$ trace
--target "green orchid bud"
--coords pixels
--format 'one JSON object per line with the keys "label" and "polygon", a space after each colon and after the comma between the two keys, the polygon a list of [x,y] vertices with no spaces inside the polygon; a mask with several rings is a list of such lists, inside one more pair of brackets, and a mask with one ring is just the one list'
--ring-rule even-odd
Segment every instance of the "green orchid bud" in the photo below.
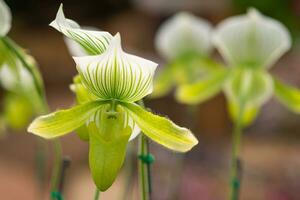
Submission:
{"label": "green orchid bud", "polygon": [[194,54],[196,53],[205,57],[209,54],[212,49],[211,36],[212,28],[210,23],[204,19],[195,16],[189,13],[185,12],[180,12],[172,17],[162,24],[157,33],[155,40],[155,45],[158,51],[162,56],[168,60],[173,60],[185,54],[193,53]]}
{"label": "green orchid bud", "polygon": [[86,31],[74,26],[74,22],[69,20],[64,17],[61,5],[56,18],[51,25],[79,44],[92,56],[74,57],[79,76],[74,79],[74,84],[70,87],[76,93],[78,105],[72,108],[55,112],[44,116],[39,117],[32,122],[28,129],[28,131],[39,136],[49,139],[61,136],[79,128],[86,132],[81,137],[89,142],[90,149],[89,154],[89,163],[94,181],[100,191],[104,191],[108,189],[115,179],[123,163],[127,144],[129,140],[134,138],[137,134],[139,129],[147,136],[156,142],[175,151],[186,152],[199,142],[189,130],[178,126],[166,118],[155,115],[135,103],[147,95],[151,93],[153,88],[152,84],[154,74],[157,64],[151,61],[123,52],[121,45],[121,39],[119,34],[112,36],[106,32],[92,31]]}
{"label": "green orchid bud", "polygon": [[221,22],[217,27],[214,33],[213,40],[214,44],[221,54],[226,60],[230,66],[240,67],[261,68],[269,68],[286,52],[290,49],[291,41],[289,33],[285,26],[279,22],[273,19],[260,14],[257,10],[251,8],[246,15],[236,16],[228,18]]}

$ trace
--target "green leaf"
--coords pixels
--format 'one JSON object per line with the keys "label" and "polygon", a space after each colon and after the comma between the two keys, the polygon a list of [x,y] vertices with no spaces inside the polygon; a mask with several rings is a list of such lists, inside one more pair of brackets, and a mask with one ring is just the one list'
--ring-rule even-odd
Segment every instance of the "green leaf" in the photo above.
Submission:
{"label": "green leaf", "polygon": [[197,82],[193,84],[187,84],[179,87],[177,91],[176,92],[176,99],[180,102],[190,104],[196,104],[201,103],[212,97],[218,93],[222,88],[228,76],[228,70],[223,69],[219,69],[212,72],[205,78],[200,80]]}
{"label": "green leaf", "polygon": [[123,52],[121,45],[121,39],[119,34],[116,34],[112,40],[111,40],[109,48],[103,54],[95,56],[74,57],[74,59],[83,82],[84,86],[99,99],[109,100],[107,99],[114,99],[127,102],[134,102],[139,100],[153,91],[153,77],[157,64],[151,61]]}
{"label": "green leaf", "polygon": [[190,130],[178,126],[168,119],[167,118],[152,114],[152,113],[147,111],[134,103],[126,103],[120,102],[120,104],[124,109],[128,111],[129,114],[132,118],[137,124],[143,132],[146,135],[156,142],[170,149],[181,152],[185,152],[190,150],[194,146],[199,142],[193,134],[192,134]]}
{"label": "green leaf", "polygon": [[69,38],[77,42],[87,53],[91,55],[95,55],[103,53],[107,48],[109,45],[110,41],[113,37],[108,32],[100,31],[85,30],[80,28],[80,27],[75,21],[65,18],[63,11],[63,5],[61,4],[54,21],[50,23],[50,27],[51,26],[62,33]]}
{"label": "green leaf", "polygon": [[297,112],[295,113],[300,113],[300,90],[297,88],[287,85],[284,84],[280,81],[276,79],[274,79],[275,93],[275,97],[284,105],[292,111]]}
{"label": "green leaf", "polygon": [[153,98],[158,98],[163,96],[167,94],[172,88],[174,84],[174,74],[173,70],[174,70],[172,65],[167,65],[162,69],[160,70],[157,76],[154,80],[154,87],[153,92],[152,92],[150,97]]}
{"label": "green leaf", "polygon": [[112,117],[105,112],[101,112],[99,115],[101,125],[99,127],[95,122],[91,122],[88,126],[90,136],[90,140],[89,163],[92,174],[93,179],[97,187],[100,191],[104,191],[108,189],[113,183],[117,176],[119,171],[123,164],[125,157],[126,152],[126,148],[132,129],[125,124],[124,112],[118,112],[118,114]]}
{"label": "green leaf", "polygon": [[98,110],[101,105],[107,104],[107,101],[93,101],[87,103],[76,106],[70,109],[57,111],[47,115],[41,116],[37,118],[32,122],[28,128],[28,132],[30,132],[37,135],[47,139],[58,137],[68,133],[74,130],[82,125],[87,121],[90,116]]}
{"label": "green leaf", "polygon": [[230,65],[239,67],[244,66],[255,68],[270,67],[286,52],[291,48],[291,38],[287,29],[283,24],[276,20],[265,16],[261,14],[256,10],[251,8],[246,15],[242,15],[230,17],[221,22],[216,28],[213,40],[216,47]]}
{"label": "green leaf", "polygon": [[11,27],[11,13],[10,9],[5,3],[3,0],[0,0],[0,37],[5,36],[9,31]]}

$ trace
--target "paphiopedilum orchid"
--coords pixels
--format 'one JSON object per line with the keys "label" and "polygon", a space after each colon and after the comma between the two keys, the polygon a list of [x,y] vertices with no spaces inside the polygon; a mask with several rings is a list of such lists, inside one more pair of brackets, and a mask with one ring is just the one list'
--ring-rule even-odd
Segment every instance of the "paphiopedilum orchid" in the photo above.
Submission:
{"label": "paphiopedilum orchid", "polygon": [[4,98],[4,108],[3,119],[10,128],[20,129],[26,127],[34,114],[40,114],[43,110],[43,104],[41,96],[42,94],[42,83],[34,59],[16,44],[8,38],[7,34],[11,27],[11,13],[9,8],[3,0],[0,0],[0,85],[6,90],[6,94]]}
{"label": "paphiopedilum orchid", "polygon": [[267,70],[285,53],[291,48],[291,40],[288,30],[279,22],[268,17],[264,16],[254,9],[250,9],[246,15],[230,17],[219,24],[215,30],[213,38],[214,44],[226,61],[229,68],[218,69],[204,80],[188,85],[188,84],[179,88],[178,97],[182,102],[192,104],[199,103],[211,97],[223,89],[227,98],[229,111],[234,121],[232,148],[231,192],[230,197],[231,200],[237,200],[239,192],[240,178],[239,172],[241,159],[239,156],[239,148],[241,137],[243,127],[250,124],[255,118],[261,106],[272,97],[273,91],[275,91],[275,96],[282,102],[294,111],[299,112],[300,99],[299,98],[300,94],[297,89],[286,86],[272,76]]}
{"label": "paphiopedilum orchid", "polygon": [[99,190],[104,191],[111,186],[124,160],[126,150],[126,146],[135,128],[140,128],[144,134],[156,142],[166,147],[175,151],[184,152],[190,150],[193,146],[197,144],[197,140],[189,130],[176,125],[168,119],[154,114],[148,111],[136,103],[144,97],[152,92],[152,83],[154,74],[157,64],[151,61],[124,52],[121,46],[121,39],[119,34],[113,36],[107,32],[99,31],[92,31],[81,29],[77,23],[71,20],[65,18],[61,6],[57,14],[56,19],[50,24],[56,29],[61,32],[66,36],[75,41],[91,56],[73,57],[79,74],[75,79],[72,89],[77,95],[78,105],[66,110],[57,111],[48,115],[42,116],[34,120],[27,131],[48,139],[61,136],[81,127],[87,129],[88,137],[84,138],[89,141],[89,163],[94,181]]}
{"label": "paphiopedilum orchid", "polygon": [[210,71],[218,66],[218,65],[209,58],[210,53],[213,47],[211,41],[212,27],[210,23],[204,19],[202,19],[186,12],[180,12],[172,17],[162,24],[157,33],[155,40],[155,45],[158,52],[167,62],[167,63],[157,76],[154,82],[154,92],[150,95],[153,97],[160,97],[166,94],[175,86],[192,83],[206,76]]}
{"label": "paphiopedilum orchid", "polygon": [[236,120],[241,106],[243,107],[243,121],[244,125],[250,124],[255,118],[261,106],[272,97],[273,91],[279,100],[293,111],[299,112],[299,96],[295,88],[291,88],[290,86],[286,86],[272,76],[267,70],[285,53],[290,49],[291,41],[288,30],[279,22],[263,15],[254,9],[250,9],[246,15],[230,17],[219,24],[214,32],[213,41],[216,47],[226,61],[228,66],[226,69],[218,69],[208,78],[192,84],[183,86],[179,90],[178,96],[181,102],[192,104],[200,103],[213,96],[223,89],[228,100],[228,105],[229,111],[233,119]]}

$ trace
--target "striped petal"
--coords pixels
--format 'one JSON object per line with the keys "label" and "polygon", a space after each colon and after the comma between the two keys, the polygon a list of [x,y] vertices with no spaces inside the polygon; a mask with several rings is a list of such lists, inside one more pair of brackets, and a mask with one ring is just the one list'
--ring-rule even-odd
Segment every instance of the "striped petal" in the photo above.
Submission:
{"label": "striped petal", "polygon": [[197,53],[201,55],[208,55],[212,48],[211,39],[211,27],[210,23],[203,19],[197,17],[185,12],[180,12],[182,13],[177,14],[165,22],[159,29],[155,40],[155,44],[157,49],[159,53],[167,59],[170,60],[174,59],[181,55],[188,53]]}
{"label": "striped petal", "polygon": [[10,9],[5,3],[3,0],[0,0],[0,37],[5,36],[9,31],[11,27],[11,13]]}
{"label": "striped petal", "polygon": [[[78,43],[72,39],[69,38],[65,36],[64,39],[64,41],[67,47],[69,52],[71,55],[72,56],[84,56],[88,55],[88,54],[82,46]],[[100,32],[101,30],[95,27],[91,27],[85,26],[86,27],[82,27],[86,30],[92,31],[96,31]]]}
{"label": "striped petal", "polygon": [[236,16],[228,18],[219,24],[216,29],[213,40],[219,51],[229,64],[235,66],[246,66],[254,68],[259,67],[269,67],[281,57],[284,53],[290,49],[291,43],[289,32],[284,26],[284,25],[277,21],[268,17],[262,15],[254,9],[250,9],[247,15]]}
{"label": "striped petal", "polygon": [[118,33],[111,42],[110,46],[106,52],[97,56],[74,57],[78,70],[82,78],[82,80],[85,86],[89,90],[100,99],[114,99],[126,102],[136,102],[152,92],[152,85],[154,73],[157,66],[157,64],[148,60],[123,52],[121,45],[120,35]]}
{"label": "striped petal", "polygon": [[107,48],[109,45],[110,41],[112,38],[111,34],[107,32],[101,31],[84,30],[80,28],[80,27],[75,21],[65,18],[63,11],[63,7],[61,3],[61,5],[54,21],[50,23],[50,27],[51,26],[62,33],[69,38],[77,42],[88,54],[93,55],[100,54],[104,52]]}

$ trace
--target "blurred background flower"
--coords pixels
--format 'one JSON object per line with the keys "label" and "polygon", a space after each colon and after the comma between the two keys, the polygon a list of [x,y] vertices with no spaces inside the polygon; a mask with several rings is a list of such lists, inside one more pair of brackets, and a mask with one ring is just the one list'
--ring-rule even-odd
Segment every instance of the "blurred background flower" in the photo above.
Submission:
{"label": "blurred background flower", "polygon": [[[272,74],[289,84],[300,87],[300,77],[299,36],[300,24],[299,17],[300,3],[296,0],[257,1],[227,0],[214,0],[210,1],[198,0],[105,0],[99,1],[91,0],[83,2],[78,0],[66,1],[64,3],[66,15],[82,24],[99,28],[114,33],[121,32],[124,48],[131,53],[151,59],[163,65],[164,61],[155,49],[154,40],[157,31],[161,24],[178,12],[187,11],[210,22],[215,25],[227,17],[238,14],[245,13],[248,7],[255,7],[263,14],[279,20],[288,27],[293,36],[293,46],[291,51],[280,59],[271,70]],[[198,147],[187,154],[182,176],[178,176],[173,167],[177,161],[177,155],[151,143],[151,150],[156,157],[157,162],[153,165],[153,199],[157,200],[176,199],[201,199],[205,200],[218,199],[224,199],[228,191],[228,172],[230,157],[230,131],[231,125],[226,109],[225,98],[221,94],[207,102],[194,108],[196,113],[194,133],[200,138]],[[299,116],[290,112],[278,103],[272,100],[265,105],[255,123],[245,132],[243,143],[242,154],[246,164],[241,192],[241,199],[257,200],[272,199],[288,200],[299,198],[300,176],[299,170],[300,164],[299,152],[300,144],[299,130],[300,130]],[[60,3],[48,0],[39,1],[29,0],[20,1],[14,0],[6,0],[12,11],[14,18],[12,29],[9,34],[17,43],[30,51],[40,65],[45,82],[48,100],[53,111],[61,107],[67,107],[74,103],[74,97],[68,86],[72,82],[72,78],[76,73],[75,67],[66,47],[62,41],[62,36],[48,26],[56,12]],[[34,150],[35,136],[28,134],[17,135],[9,134],[7,138],[0,141],[0,185],[1,199],[37,199],[38,185],[34,176]],[[66,199],[78,200],[85,199],[92,199],[94,188],[87,165],[88,146],[74,134],[70,134],[62,139],[64,153],[72,156],[72,164],[66,174],[65,187]],[[160,113],[167,115],[182,126],[188,126],[191,120],[182,115],[185,110],[185,106],[177,104],[171,94],[163,98],[146,101],[147,105]],[[119,199],[123,193],[125,173],[121,173],[113,187],[102,195],[102,199]],[[137,199],[137,182],[129,191],[129,199]],[[180,181],[180,188],[172,188],[173,179],[177,177]],[[214,50],[211,57],[221,61],[220,55]],[[0,95],[3,98],[3,90]],[[45,194],[46,200],[49,194]]]}

